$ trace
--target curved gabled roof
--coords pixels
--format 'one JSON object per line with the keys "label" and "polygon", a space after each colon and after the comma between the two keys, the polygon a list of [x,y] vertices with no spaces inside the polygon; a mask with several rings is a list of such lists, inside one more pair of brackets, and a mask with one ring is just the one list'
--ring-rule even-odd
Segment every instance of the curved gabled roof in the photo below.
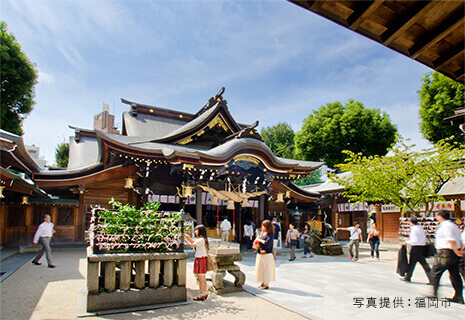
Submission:
{"label": "curved gabled roof", "polygon": [[22,137],[1,129],[0,130],[0,142],[1,158],[2,166],[8,166],[19,171],[27,173],[39,172],[41,170],[40,166],[36,163],[26,150],[24,142]]}
{"label": "curved gabled roof", "polygon": [[248,155],[256,157],[263,161],[268,168],[274,171],[297,172],[304,172],[313,171],[322,166],[324,162],[315,162],[295,160],[280,158],[275,156],[266,144],[256,139],[248,138],[233,139],[217,147],[210,149],[205,149],[181,145],[153,142],[140,142],[131,143],[132,138],[110,133],[98,132],[98,136],[101,141],[101,152],[102,162],[109,149],[142,157],[161,157],[173,163],[181,161],[186,162],[195,162],[201,164],[217,166],[223,165],[239,155]]}

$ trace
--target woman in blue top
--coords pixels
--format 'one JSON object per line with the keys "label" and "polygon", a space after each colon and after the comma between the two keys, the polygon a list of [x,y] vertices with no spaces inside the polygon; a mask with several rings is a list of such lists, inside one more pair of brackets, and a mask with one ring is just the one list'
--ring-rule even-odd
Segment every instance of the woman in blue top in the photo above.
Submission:
{"label": "woman in blue top", "polygon": [[261,283],[258,289],[269,289],[269,284],[271,281],[275,281],[275,265],[273,255],[273,248],[274,228],[270,220],[263,220],[261,228],[261,233],[255,240],[260,245],[256,259],[256,281]]}

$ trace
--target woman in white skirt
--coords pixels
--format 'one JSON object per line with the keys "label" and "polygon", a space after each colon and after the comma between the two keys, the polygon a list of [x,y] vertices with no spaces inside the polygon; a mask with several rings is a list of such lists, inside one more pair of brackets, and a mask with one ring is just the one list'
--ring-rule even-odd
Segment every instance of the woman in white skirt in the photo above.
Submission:
{"label": "woman in white skirt", "polygon": [[258,288],[262,290],[265,289],[269,289],[269,284],[271,281],[275,281],[275,265],[272,250],[273,252],[273,248],[274,228],[270,220],[263,220],[261,228],[261,234],[255,239],[254,243],[257,248],[259,246],[257,255],[256,260],[256,281],[261,283]]}

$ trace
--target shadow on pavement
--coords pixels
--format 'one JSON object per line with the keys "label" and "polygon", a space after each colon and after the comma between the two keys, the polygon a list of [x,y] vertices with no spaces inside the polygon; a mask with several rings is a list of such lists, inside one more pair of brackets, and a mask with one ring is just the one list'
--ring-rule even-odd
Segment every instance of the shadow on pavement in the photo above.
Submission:
{"label": "shadow on pavement", "polygon": [[[51,283],[70,280],[77,280],[84,279],[79,270],[79,265],[76,259],[76,250],[73,251],[52,251],[52,258],[57,267],[54,269],[48,268],[45,259],[45,255],[41,258],[42,265],[38,266],[31,264],[32,259],[35,255],[30,256],[29,260],[25,262],[23,266],[12,275],[0,284],[1,296],[1,319],[30,319],[38,304],[47,286]],[[60,305],[60,299],[56,299],[54,308]],[[82,258],[86,257],[85,249],[82,249]]]}

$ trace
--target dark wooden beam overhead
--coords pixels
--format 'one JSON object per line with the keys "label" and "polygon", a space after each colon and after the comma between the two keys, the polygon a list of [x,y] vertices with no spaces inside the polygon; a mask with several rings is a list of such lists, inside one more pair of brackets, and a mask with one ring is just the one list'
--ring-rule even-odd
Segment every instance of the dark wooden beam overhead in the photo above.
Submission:
{"label": "dark wooden beam overhead", "polygon": [[433,61],[432,65],[433,63],[434,68],[437,68],[441,66],[458,55],[462,53],[462,56],[465,49],[465,43],[463,40],[462,42],[458,44],[453,48],[450,50],[445,54],[440,56],[440,57]]}
{"label": "dark wooden beam overhead", "polygon": [[310,1],[288,0],[307,10],[311,11],[344,27],[364,36],[425,65],[455,80],[464,83],[464,77],[461,72],[457,71],[462,69],[465,63],[463,58],[465,33],[465,0],[358,0],[322,0]]}
{"label": "dark wooden beam overhead", "polygon": [[351,29],[357,29],[367,16],[368,16],[383,4],[384,0],[378,0],[374,1],[360,1],[360,3],[354,11],[347,19],[347,23]]}
{"label": "dark wooden beam overhead", "polygon": [[410,56],[415,59],[430,45],[436,43],[446,37],[447,35],[461,24],[462,24],[465,19],[464,14],[464,8],[462,5],[461,10],[458,11],[446,21],[433,31],[427,36],[423,38],[418,40],[408,51]]}
{"label": "dark wooden beam overhead", "polygon": [[462,79],[461,80],[463,83],[464,73],[465,68],[463,67],[458,70],[459,71],[454,72],[454,76],[455,76],[457,80],[458,80]]}
{"label": "dark wooden beam overhead", "polygon": [[421,19],[424,15],[426,13],[439,3],[441,1],[418,1],[406,14],[397,20],[393,22],[391,26],[384,32],[380,35],[381,41],[384,45],[389,46],[398,36],[406,31],[414,24]]}

